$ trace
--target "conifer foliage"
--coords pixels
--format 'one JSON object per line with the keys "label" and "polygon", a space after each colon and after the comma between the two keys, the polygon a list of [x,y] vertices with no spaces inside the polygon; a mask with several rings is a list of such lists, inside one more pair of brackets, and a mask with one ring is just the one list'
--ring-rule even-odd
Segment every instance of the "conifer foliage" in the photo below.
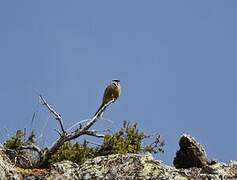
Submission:
{"label": "conifer foliage", "polygon": [[[156,154],[157,153],[163,152],[164,143],[158,134],[155,138],[152,136],[146,136],[144,132],[140,131],[137,124],[132,124],[126,121],[124,121],[123,125],[117,132],[110,134],[105,135],[102,141],[102,145],[97,145],[91,146],[89,142],[85,139],[83,143],[68,141],[63,144],[51,158],[49,161],[50,165],[52,163],[59,162],[65,160],[69,160],[76,163],[81,164],[90,158],[93,158],[98,156],[114,154],[123,154],[132,153],[136,154],[141,153],[145,153],[147,152]],[[5,142],[4,146],[8,151],[12,161],[20,159],[23,161],[21,157],[24,157],[28,168],[33,161],[34,163],[36,157],[31,155],[27,150],[20,148],[29,143],[34,143],[34,132],[31,133],[26,141],[23,140],[23,136],[22,131],[18,130],[16,134]],[[143,145],[145,140],[152,142],[148,145]],[[21,166],[25,166],[19,161],[15,162]],[[15,154],[11,155],[12,152],[15,152]]]}

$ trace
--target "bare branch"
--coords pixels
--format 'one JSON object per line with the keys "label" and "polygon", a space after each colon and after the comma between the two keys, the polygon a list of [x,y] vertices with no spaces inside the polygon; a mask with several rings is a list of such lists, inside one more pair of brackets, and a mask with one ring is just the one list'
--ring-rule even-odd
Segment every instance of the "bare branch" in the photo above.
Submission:
{"label": "bare branch", "polygon": [[61,132],[56,129],[52,129],[57,132],[59,136],[62,136]]}
{"label": "bare branch", "polygon": [[98,117],[98,115],[106,109],[110,104],[114,102],[114,99],[110,101],[101,108],[92,118],[89,122],[84,125],[79,129],[77,129],[77,130],[70,133],[68,133],[66,137],[67,141],[70,140],[74,139],[82,135],[86,134],[87,130],[97,121]]}
{"label": "bare branch", "polygon": [[42,153],[42,152],[41,148],[40,148],[34,144],[30,144],[32,145],[25,145],[18,148],[16,149],[19,150],[28,150],[26,149],[36,151],[37,153],[41,155]]}
{"label": "bare branch", "polygon": [[66,135],[66,130],[65,132],[63,125],[63,120],[60,114],[55,111],[52,107],[53,106],[50,106],[42,96],[41,94],[40,97],[41,101],[42,99],[43,105],[45,105],[47,107],[50,112],[54,115],[56,120],[59,122],[61,129],[64,135],[65,133]]}
{"label": "bare branch", "polygon": [[104,134],[100,134],[96,131],[90,130],[92,131],[86,131],[85,134],[89,136],[92,136],[100,138],[104,138],[105,135]]}
{"label": "bare branch", "polygon": [[[98,115],[106,109],[110,104],[114,102],[114,100],[111,100],[100,109],[92,118],[89,122],[84,125],[81,125],[80,123],[80,128],[79,128],[72,132],[65,132],[62,125],[61,126],[62,131],[64,132],[52,145],[48,150],[43,153],[40,159],[42,159],[38,162],[38,166],[40,167],[47,165],[48,161],[53,154],[67,141],[69,141],[77,138],[80,136],[84,135],[88,135],[98,137],[104,137],[104,135],[99,134],[95,131],[89,131],[89,129],[98,119]],[[62,124],[62,117],[49,105],[46,102],[43,98],[44,97],[40,96],[44,104],[49,110],[52,114],[53,113],[57,120]]]}

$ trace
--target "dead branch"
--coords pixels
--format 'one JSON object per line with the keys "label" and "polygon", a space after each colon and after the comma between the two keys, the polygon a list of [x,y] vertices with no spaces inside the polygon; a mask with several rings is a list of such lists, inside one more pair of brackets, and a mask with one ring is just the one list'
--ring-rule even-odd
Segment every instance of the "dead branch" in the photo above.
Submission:
{"label": "dead branch", "polygon": [[67,134],[66,138],[67,140],[71,140],[76,138],[87,133],[88,129],[97,121],[98,117],[98,115],[104,111],[110,104],[114,102],[114,100],[112,100],[110,101],[101,108],[93,117],[89,122],[84,125],[79,129],[77,129],[77,130]]}
{"label": "dead branch", "polygon": [[56,129],[52,129],[56,132],[57,132],[57,133],[60,137],[62,135],[61,132]]}
{"label": "dead branch", "polygon": [[98,115],[102,113],[110,104],[114,102],[114,100],[112,100],[103,106],[92,118],[89,122],[84,125],[81,125],[80,128],[79,128],[74,131],[70,132],[66,132],[63,127],[62,119],[61,115],[54,110],[46,101],[41,95],[40,97],[43,102],[43,106],[44,104],[55,117],[55,119],[59,121],[61,129],[63,133],[60,136],[51,146],[48,150],[44,151],[41,155],[40,160],[37,164],[38,167],[43,167],[48,165],[48,161],[51,157],[65,142],[78,138],[79,136],[86,135],[102,138],[100,137],[104,137],[104,135],[96,133],[98,132],[91,130],[88,129],[97,121],[98,117]]}
{"label": "dead branch", "polygon": [[103,134],[101,134],[96,131],[93,130],[89,131],[88,129],[88,132],[87,130],[85,134],[89,136],[92,136],[100,138],[104,138],[105,135]]}
{"label": "dead branch", "polygon": [[34,144],[30,144],[32,145],[25,145],[18,148],[16,149],[19,150],[31,150],[36,151],[40,156],[42,153],[42,152],[41,148],[40,148]]}
{"label": "dead branch", "polygon": [[55,117],[55,118],[59,123],[62,131],[65,135],[66,131],[64,129],[63,124],[63,120],[60,114],[55,111],[52,107],[53,106],[50,106],[42,96],[41,94],[40,97],[41,101],[42,99],[43,105],[45,105],[48,109]]}

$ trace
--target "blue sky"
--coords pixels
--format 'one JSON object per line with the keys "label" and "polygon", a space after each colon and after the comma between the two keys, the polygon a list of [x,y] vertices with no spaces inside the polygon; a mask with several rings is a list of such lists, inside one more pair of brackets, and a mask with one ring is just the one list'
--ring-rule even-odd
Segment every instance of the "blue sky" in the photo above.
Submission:
{"label": "blue sky", "polygon": [[101,130],[108,127],[114,130],[118,129],[124,120],[138,123],[142,130],[148,133],[154,133],[159,132],[166,141],[165,154],[156,156],[167,163],[171,164],[178,146],[179,137],[183,133],[190,133],[203,144],[209,157],[225,161],[236,159],[237,93],[237,26],[236,22],[237,14],[237,1],[139,1],[61,1],[23,1],[0,1],[0,48],[1,116],[1,140],[13,134],[16,129],[31,128],[30,122],[33,112],[36,112],[36,118],[32,128],[36,128],[39,134],[43,132],[44,136],[39,139],[39,143],[50,144],[58,135],[52,130],[59,125],[55,121],[39,103],[37,97],[38,93],[43,94],[50,104],[54,105],[64,118],[65,127],[69,127],[76,122],[91,117],[100,104],[104,89],[109,81],[114,78],[120,79],[122,86],[122,94],[116,103],[111,106],[105,114],[105,118],[114,122],[102,120],[93,128]]}

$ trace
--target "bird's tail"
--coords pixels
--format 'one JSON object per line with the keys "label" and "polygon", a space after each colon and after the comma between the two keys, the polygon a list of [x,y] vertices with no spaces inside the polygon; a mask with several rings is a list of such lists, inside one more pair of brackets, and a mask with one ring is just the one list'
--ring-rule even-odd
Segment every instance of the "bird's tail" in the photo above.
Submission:
{"label": "bird's tail", "polygon": [[102,103],[98,110],[96,112],[94,116],[97,115],[98,118],[101,118],[103,115],[106,108],[104,110],[100,112],[101,108],[105,105]]}

